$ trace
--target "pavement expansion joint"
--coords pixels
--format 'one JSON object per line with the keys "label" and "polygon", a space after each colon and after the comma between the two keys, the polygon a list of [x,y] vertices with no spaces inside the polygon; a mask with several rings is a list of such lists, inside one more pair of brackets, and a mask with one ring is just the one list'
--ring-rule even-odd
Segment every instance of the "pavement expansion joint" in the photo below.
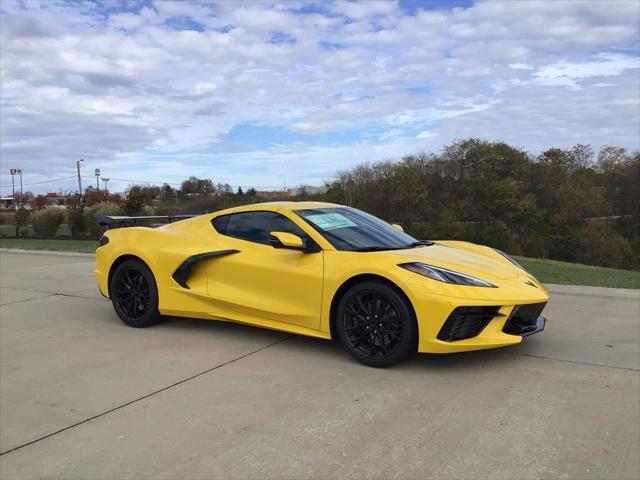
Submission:
{"label": "pavement expansion joint", "polygon": [[252,351],[217,365],[154,391],[112,408],[45,435],[7,450],[0,452],[0,457],[29,446],[94,420],[161,393],[211,372],[258,353],[283,342],[292,337],[288,333],[286,336]]}
{"label": "pavement expansion joint", "polygon": [[59,296],[77,298],[88,300],[106,300],[101,298],[90,298],[85,296],[77,295],[72,294],[78,292],[86,291],[85,289],[72,291],[67,293],[63,292],[57,292],[42,290],[38,290],[22,288],[8,287],[2,286],[3,289],[9,289],[19,291],[35,293],[40,293],[47,294],[46,296],[27,299],[21,300],[0,305],[1,306],[10,305],[16,303],[29,301],[36,300],[43,298],[47,298],[53,296]]}
{"label": "pavement expansion joint", "polygon": [[523,353],[509,352],[505,352],[505,354],[519,356],[531,357],[540,359],[556,361],[564,363],[575,364],[598,367],[607,368],[637,372],[640,372],[640,369],[629,367],[623,367],[617,366],[598,363],[594,363],[585,361],[563,359],[552,357]]}

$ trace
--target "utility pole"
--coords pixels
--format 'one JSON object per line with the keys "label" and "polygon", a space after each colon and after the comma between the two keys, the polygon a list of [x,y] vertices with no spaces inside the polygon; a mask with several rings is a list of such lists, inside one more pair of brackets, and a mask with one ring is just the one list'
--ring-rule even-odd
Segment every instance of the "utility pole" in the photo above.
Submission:
{"label": "utility pole", "polygon": [[99,185],[100,169],[98,168],[97,167],[94,171],[94,173],[96,177],[96,188],[98,192],[99,190]]}
{"label": "utility pole", "polygon": [[22,170],[20,169],[18,169],[18,173],[20,177],[20,189],[21,197],[23,194],[23,189],[22,174]]}
{"label": "utility pole", "polygon": [[78,186],[79,190],[79,195],[82,196],[83,194],[81,180],[80,166],[80,162],[82,162],[85,160],[81,159],[76,161],[77,169]]}

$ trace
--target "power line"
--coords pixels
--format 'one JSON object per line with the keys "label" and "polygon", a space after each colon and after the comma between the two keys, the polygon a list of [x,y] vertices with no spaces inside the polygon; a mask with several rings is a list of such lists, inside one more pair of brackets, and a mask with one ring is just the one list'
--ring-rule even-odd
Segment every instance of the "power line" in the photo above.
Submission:
{"label": "power line", "polygon": [[[182,186],[182,182],[179,183],[162,181],[154,181],[127,179],[121,179],[109,177],[110,181],[126,182],[136,184],[155,184],[162,185],[166,184],[176,186]],[[238,185],[238,186],[251,188],[251,187],[255,188],[270,189],[276,189],[281,190],[283,186],[271,186],[249,185]],[[81,178],[91,179],[95,178],[92,176],[84,176]],[[236,186],[234,185],[230,185],[231,187]]]}
{"label": "power line", "polygon": [[[23,184],[23,186],[30,186],[43,184],[57,182],[70,179],[75,178],[75,174],[74,176],[67,177],[56,179],[49,180],[38,182]],[[0,185],[0,188],[8,188],[12,186],[8,184],[6,185]]]}
{"label": "power line", "polygon": [[[123,182],[136,183],[155,184],[159,184],[161,185],[166,184],[170,185],[181,186],[181,183],[169,182],[163,182],[151,181],[139,180],[125,179],[121,179],[110,177],[109,176],[110,180],[108,181],[116,181]],[[93,179],[95,177],[89,176],[83,176],[83,178],[89,178]]]}
{"label": "power line", "polygon": [[[160,181],[152,181],[136,179],[123,179],[110,177],[109,181],[124,182],[136,184],[150,184],[179,186],[183,183]],[[76,174],[72,176],[29,183],[24,184],[23,186],[33,186],[63,181],[76,178]],[[239,186],[248,188],[267,189],[273,189],[280,190],[283,186],[271,186],[249,185],[237,185]],[[0,185],[0,188],[10,188],[11,184]],[[93,176],[87,176],[83,175],[82,178],[89,179],[93,179]]]}

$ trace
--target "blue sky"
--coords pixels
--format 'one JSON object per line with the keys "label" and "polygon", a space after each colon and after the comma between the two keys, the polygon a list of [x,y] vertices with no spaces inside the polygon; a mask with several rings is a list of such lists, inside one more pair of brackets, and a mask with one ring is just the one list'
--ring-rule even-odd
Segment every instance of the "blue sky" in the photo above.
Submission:
{"label": "blue sky", "polygon": [[[0,194],[10,192],[8,168],[22,168],[28,189],[37,192],[74,189],[74,179],[30,185],[75,175],[75,159],[84,158],[83,171],[89,177],[96,167],[110,178],[178,183],[191,174],[238,186],[273,187],[322,184],[336,172],[362,162],[397,158],[414,152],[435,152],[457,139],[471,136],[506,141],[536,154],[548,147],[589,143],[596,149],[607,143],[633,149],[639,148],[640,110],[639,2],[635,1],[482,1],[250,2],[107,1],[103,2],[9,1],[0,2],[1,27]],[[112,180],[111,187],[122,191],[128,182]]]}

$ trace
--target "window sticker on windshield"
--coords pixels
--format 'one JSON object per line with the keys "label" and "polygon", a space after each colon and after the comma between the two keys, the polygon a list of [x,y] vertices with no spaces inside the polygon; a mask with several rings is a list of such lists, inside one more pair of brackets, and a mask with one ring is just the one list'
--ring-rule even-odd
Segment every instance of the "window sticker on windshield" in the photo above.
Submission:
{"label": "window sticker on windshield", "polygon": [[357,227],[357,225],[340,213],[324,213],[320,214],[310,215],[305,218],[310,221],[323,230],[327,231],[340,228],[353,227]]}

